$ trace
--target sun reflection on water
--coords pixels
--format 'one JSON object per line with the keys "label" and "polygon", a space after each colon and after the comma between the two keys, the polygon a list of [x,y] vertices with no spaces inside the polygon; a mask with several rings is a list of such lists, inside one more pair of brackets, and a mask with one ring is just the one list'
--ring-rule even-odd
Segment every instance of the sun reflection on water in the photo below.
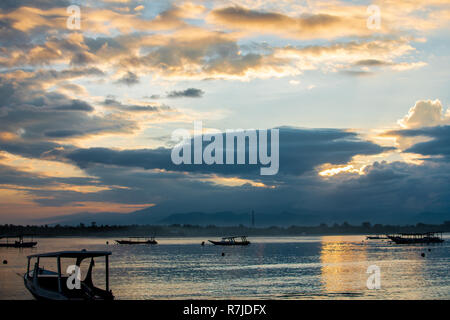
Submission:
{"label": "sun reflection on water", "polygon": [[366,268],[367,254],[365,246],[358,243],[345,241],[344,237],[323,237],[322,242],[322,248],[320,254],[320,259],[322,264],[321,271],[321,280],[324,292],[330,295],[336,294],[339,295],[351,295],[364,290],[366,274]]}

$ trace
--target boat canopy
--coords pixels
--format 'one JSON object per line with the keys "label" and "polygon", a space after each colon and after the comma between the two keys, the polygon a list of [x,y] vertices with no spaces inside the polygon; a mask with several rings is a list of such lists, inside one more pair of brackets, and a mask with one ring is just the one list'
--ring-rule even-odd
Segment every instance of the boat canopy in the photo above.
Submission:
{"label": "boat canopy", "polygon": [[46,253],[40,254],[36,254],[28,256],[28,258],[49,257],[73,258],[81,259],[82,260],[86,258],[108,256],[112,254],[110,251],[90,251],[83,250],[79,251],[63,251]]}
{"label": "boat canopy", "polygon": [[223,240],[230,240],[238,238],[246,238],[246,236],[233,236],[231,237],[222,237]]}
{"label": "boat canopy", "polygon": [[437,231],[439,232],[434,232],[418,233],[400,233],[400,235],[405,236],[429,236],[437,234],[441,234],[444,232]]}
{"label": "boat canopy", "polygon": [[152,239],[156,237],[153,236],[130,236],[126,238],[137,239]]}

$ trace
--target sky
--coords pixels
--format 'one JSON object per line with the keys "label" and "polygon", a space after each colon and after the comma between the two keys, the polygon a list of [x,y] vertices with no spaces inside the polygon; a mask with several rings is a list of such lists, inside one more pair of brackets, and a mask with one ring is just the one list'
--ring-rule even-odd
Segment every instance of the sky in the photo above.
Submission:
{"label": "sky", "polygon": [[[100,1],[32,0],[12,1],[0,1],[0,223],[36,224],[49,217],[59,217],[79,213],[127,213],[151,207],[147,214],[165,215],[195,211],[211,213],[221,211],[274,213],[313,214],[327,222],[341,221],[406,222],[420,215],[447,219],[450,209],[450,86],[448,74],[450,67],[450,2],[443,0],[334,1],[256,0],[217,1],[211,0],[171,1],[106,0]],[[174,165],[171,160],[172,134],[177,129],[193,130],[195,121],[202,121],[204,133],[240,129],[279,129],[280,164],[277,175],[263,176],[259,174],[259,165]]]}

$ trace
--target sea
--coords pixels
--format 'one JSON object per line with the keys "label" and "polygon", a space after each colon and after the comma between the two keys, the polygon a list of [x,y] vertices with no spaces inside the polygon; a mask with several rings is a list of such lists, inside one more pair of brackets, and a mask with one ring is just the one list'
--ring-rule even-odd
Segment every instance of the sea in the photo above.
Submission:
{"label": "sea", "polygon": [[[36,238],[38,244],[36,248],[0,248],[0,299],[28,300],[33,298],[24,286],[23,275],[27,270],[27,256],[39,253],[69,250],[106,250],[112,253],[109,259],[109,282],[115,298],[120,300],[171,299],[361,299],[440,299],[450,300],[450,235],[444,235],[445,243],[432,245],[397,245],[385,240],[366,240],[365,236],[355,235],[339,236],[261,237],[251,237],[249,246],[226,247],[209,244],[206,238],[157,238],[158,245],[120,245],[115,243],[115,238],[85,237]],[[105,287],[105,263],[103,258],[96,258],[94,270],[94,285]],[[55,259],[42,259],[39,266],[56,271]],[[90,259],[82,263],[81,276],[86,272]],[[64,260],[62,270],[67,272],[67,267],[75,262]]]}

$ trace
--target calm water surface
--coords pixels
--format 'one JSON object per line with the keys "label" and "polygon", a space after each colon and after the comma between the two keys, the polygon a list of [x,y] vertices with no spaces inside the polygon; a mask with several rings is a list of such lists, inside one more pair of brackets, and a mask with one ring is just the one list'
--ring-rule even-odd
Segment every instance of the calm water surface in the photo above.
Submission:
{"label": "calm water surface", "polygon": [[[30,254],[64,250],[108,250],[113,252],[110,258],[110,286],[117,299],[326,299],[450,299],[450,237],[446,236],[446,243],[438,245],[396,245],[380,240],[363,241],[364,236],[326,236],[322,237],[285,237],[277,238],[251,237],[252,244],[247,247],[218,247],[211,245],[199,245],[206,238],[160,238],[155,246],[137,245],[131,246],[114,244],[114,238],[38,238],[38,248],[28,249],[0,248],[0,261],[7,260],[8,264],[0,264],[0,299],[33,299],[24,286],[21,276],[26,270],[26,256]],[[374,264],[381,269],[381,290],[367,290],[367,267]],[[96,260],[94,283],[104,286],[104,261]],[[45,268],[55,265],[49,260],[48,264],[43,263]]]}

